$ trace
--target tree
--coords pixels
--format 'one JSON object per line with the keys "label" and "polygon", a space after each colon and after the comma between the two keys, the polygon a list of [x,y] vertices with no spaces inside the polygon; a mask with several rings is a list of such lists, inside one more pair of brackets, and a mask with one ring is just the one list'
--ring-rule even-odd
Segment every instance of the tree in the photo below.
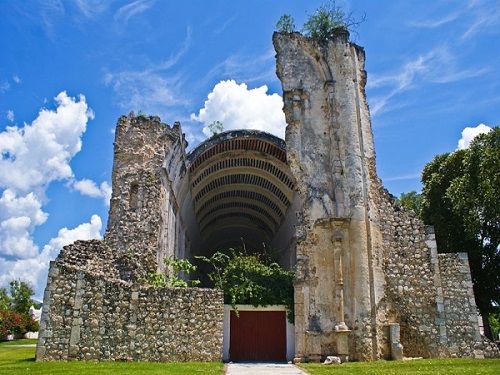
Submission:
{"label": "tree", "polygon": [[398,200],[401,205],[407,209],[413,211],[417,216],[417,217],[421,218],[422,206],[423,196],[415,191],[412,191],[408,193],[402,193],[399,199]]}
{"label": "tree", "polygon": [[10,298],[8,294],[7,295],[7,290],[4,288],[0,288],[0,311],[9,309],[10,302]]}
{"label": "tree", "polygon": [[10,306],[13,311],[23,314],[28,314],[30,308],[34,303],[31,297],[35,294],[31,286],[27,283],[23,281],[19,280],[12,280],[9,285],[10,285]]}
{"label": "tree", "polygon": [[425,223],[434,225],[439,252],[468,252],[476,301],[485,325],[485,334],[491,338],[488,315],[499,311],[500,299],[500,136],[500,127],[475,138],[468,149],[437,156],[425,166],[422,177],[423,191],[422,216]]}
{"label": "tree", "polygon": [[295,31],[295,27],[294,20],[292,16],[288,14],[283,14],[280,18],[276,24],[276,28],[278,32],[285,33],[291,33]]}
{"label": "tree", "polygon": [[208,125],[208,128],[212,134],[212,136],[216,135],[224,131],[224,128],[223,123],[217,120]]}

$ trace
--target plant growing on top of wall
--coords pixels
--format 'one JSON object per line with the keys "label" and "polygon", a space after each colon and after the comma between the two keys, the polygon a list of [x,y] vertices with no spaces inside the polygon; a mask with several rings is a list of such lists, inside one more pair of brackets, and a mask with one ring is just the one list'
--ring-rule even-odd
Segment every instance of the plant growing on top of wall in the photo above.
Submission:
{"label": "plant growing on top of wall", "polygon": [[217,120],[215,121],[214,121],[210,124],[208,126],[209,131],[211,132],[212,136],[216,135],[224,131],[224,127],[222,122]]}
{"label": "plant growing on top of wall", "polygon": [[[345,30],[351,32],[365,20],[367,16],[363,15],[360,19],[356,19],[352,13],[346,13],[343,8],[337,5],[335,0],[331,0],[323,4],[311,15],[309,15],[307,20],[302,27],[302,33],[311,38],[323,43],[331,39],[340,31]],[[281,16],[276,25],[278,32],[290,33],[294,31],[295,27],[292,16],[285,14]]]}
{"label": "plant growing on top of wall", "polygon": [[200,283],[199,280],[191,280],[187,281],[178,276],[181,272],[187,275],[195,271],[197,267],[188,260],[186,259],[178,259],[174,257],[167,257],[163,260],[167,268],[167,273],[157,272],[150,273],[144,282],[156,288],[167,287],[180,287],[185,288],[189,286],[196,286]]}
{"label": "plant growing on top of wall", "polygon": [[294,301],[293,297],[294,291],[293,287],[294,273],[286,270],[277,263],[272,261],[267,257],[256,254],[248,255],[230,248],[228,255],[220,251],[216,252],[210,257],[200,256],[196,258],[208,263],[214,268],[208,275],[215,287],[224,291],[224,302],[232,305],[235,310],[237,304],[250,304],[254,306],[263,306],[281,304],[286,306],[289,321],[293,322],[293,315]]}
{"label": "plant growing on top of wall", "polygon": [[276,28],[278,32],[287,33],[291,33],[295,31],[295,27],[294,20],[292,16],[288,14],[283,14],[280,18],[276,24]]}

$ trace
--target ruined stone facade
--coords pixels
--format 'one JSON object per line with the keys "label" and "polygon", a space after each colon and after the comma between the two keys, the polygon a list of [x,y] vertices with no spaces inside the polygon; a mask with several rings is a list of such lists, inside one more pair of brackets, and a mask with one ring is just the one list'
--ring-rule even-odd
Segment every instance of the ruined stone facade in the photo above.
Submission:
{"label": "ruined stone facade", "polygon": [[257,250],[263,243],[276,250],[284,267],[296,269],[295,298],[295,354],[301,360],[317,360],[333,354],[360,361],[407,356],[442,357],[454,356],[485,357],[498,356],[498,349],[480,336],[467,256],[463,254],[438,254],[432,229],[398,205],[383,187],[377,175],[369,112],[364,89],[366,81],[363,49],[349,42],[347,32],[342,32],[324,45],[297,34],[274,34],[273,41],[277,54],[277,73],[283,88],[284,109],[287,125],[285,141],[258,131],[231,131],[214,136],[187,154],[180,124],[164,125],[158,117],[130,116],[119,118],[116,134],[111,205],[105,240],[81,242],[65,247],[50,269],[43,309],[37,359],[84,359],[221,360],[223,306],[221,293],[210,289],[155,289],[140,284],[152,271],[164,272],[163,257],[191,258],[245,241],[247,246]]}

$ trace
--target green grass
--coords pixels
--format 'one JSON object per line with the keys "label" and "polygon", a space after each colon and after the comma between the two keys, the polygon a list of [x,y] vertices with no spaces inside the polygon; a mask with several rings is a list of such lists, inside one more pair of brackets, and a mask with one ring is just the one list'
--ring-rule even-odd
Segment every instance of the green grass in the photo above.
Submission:
{"label": "green grass", "polygon": [[7,341],[0,342],[0,348],[5,347],[3,346],[22,345],[26,345],[30,344],[32,345],[37,343],[37,339],[21,339],[17,340]]}
{"label": "green grass", "polygon": [[184,374],[188,375],[193,374],[214,374],[218,375],[222,374],[223,364],[219,362],[177,363],[131,362],[93,362],[77,361],[65,362],[61,361],[45,362],[35,362],[34,359],[35,348],[16,347],[12,347],[13,343],[0,343],[0,374],[4,375],[19,374],[54,375],[62,374],[93,375],[114,375],[129,374],[140,375],[144,374],[153,375]]}
{"label": "green grass", "polygon": [[423,360],[401,361],[355,362],[338,365],[308,364],[301,364],[300,366],[312,375],[342,375],[349,374],[362,375],[366,374],[375,375],[398,375],[402,374],[429,375],[437,375],[441,374],[452,375],[475,374],[480,375],[492,374],[496,375],[500,374],[500,359],[421,359]]}

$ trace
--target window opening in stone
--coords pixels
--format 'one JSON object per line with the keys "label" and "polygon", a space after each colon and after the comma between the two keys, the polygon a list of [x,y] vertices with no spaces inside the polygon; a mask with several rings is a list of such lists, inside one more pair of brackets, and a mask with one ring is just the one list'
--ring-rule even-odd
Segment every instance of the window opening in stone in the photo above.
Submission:
{"label": "window opening in stone", "polygon": [[129,208],[133,210],[136,210],[138,206],[138,188],[139,190],[138,184],[137,182],[133,182],[130,187],[129,200]]}

